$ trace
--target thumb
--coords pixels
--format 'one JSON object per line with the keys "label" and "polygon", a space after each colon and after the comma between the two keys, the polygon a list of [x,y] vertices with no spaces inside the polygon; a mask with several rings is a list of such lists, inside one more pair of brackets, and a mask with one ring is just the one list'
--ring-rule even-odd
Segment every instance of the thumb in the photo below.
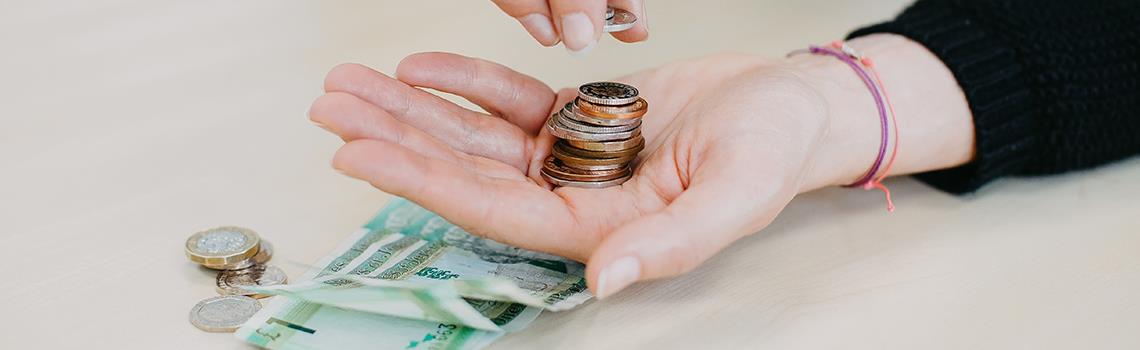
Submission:
{"label": "thumb", "polygon": [[674,276],[691,270],[739,238],[767,225],[775,214],[765,215],[759,203],[770,202],[764,197],[778,196],[776,193],[761,194],[740,188],[735,188],[726,181],[708,181],[705,186],[694,184],[661,211],[638,219],[618,228],[601,243],[589,260],[587,270],[589,285],[600,299],[607,297],[637,281]]}

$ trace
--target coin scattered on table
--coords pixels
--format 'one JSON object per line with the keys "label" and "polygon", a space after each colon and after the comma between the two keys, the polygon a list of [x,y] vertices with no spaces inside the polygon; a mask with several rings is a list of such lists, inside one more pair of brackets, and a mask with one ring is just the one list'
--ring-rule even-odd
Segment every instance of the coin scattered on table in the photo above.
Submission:
{"label": "coin scattered on table", "polygon": [[189,315],[190,322],[199,329],[209,332],[233,332],[261,309],[261,304],[255,299],[250,297],[230,295],[232,296],[218,296],[206,299],[201,301],[193,307]]}
{"label": "coin scattered on table", "polygon": [[216,290],[221,295],[243,295],[258,298],[268,297],[268,295],[262,295],[242,288],[249,286],[266,286],[283,284],[287,282],[287,277],[284,271],[274,266],[266,265],[256,265],[249,268],[240,270],[228,270],[220,271],[216,278]]}
{"label": "coin scattered on table", "polygon": [[233,332],[262,307],[257,298],[269,297],[244,289],[249,286],[267,286],[287,283],[287,275],[278,267],[266,265],[271,259],[273,254],[272,245],[250,229],[233,226],[223,226],[195,233],[188,238],[185,244],[185,252],[191,261],[211,269],[219,270],[215,278],[215,288],[219,296],[203,300],[193,307],[190,314],[190,321],[194,326],[209,332]]}
{"label": "coin scattered on table", "polygon": [[208,268],[222,270],[248,267],[251,259],[259,252],[260,244],[260,238],[254,231],[240,227],[224,226],[196,233],[188,238],[185,245],[185,252],[190,260]]}
{"label": "coin scattered on table", "polygon": [[[560,139],[554,143],[550,156],[545,160],[541,174],[544,179],[557,186],[592,188],[602,188],[619,185],[632,176],[631,164],[638,154],[644,147],[644,140],[640,133],[641,119],[648,109],[648,102],[639,97],[639,91],[630,85],[613,82],[596,82],[580,86],[578,97],[553,114],[545,126],[551,134]],[[615,12],[615,18],[622,13],[620,9]]]}

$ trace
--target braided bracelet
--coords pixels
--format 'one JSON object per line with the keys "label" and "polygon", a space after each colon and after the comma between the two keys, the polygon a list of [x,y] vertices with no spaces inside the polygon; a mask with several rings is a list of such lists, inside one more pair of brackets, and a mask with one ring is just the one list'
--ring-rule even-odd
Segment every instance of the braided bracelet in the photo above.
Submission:
{"label": "braided bracelet", "polygon": [[[861,178],[845,187],[861,187],[867,190],[875,188],[882,190],[885,195],[888,211],[893,212],[894,208],[889,189],[882,182],[888,175],[897,155],[899,141],[897,123],[893,106],[887,94],[879,74],[870,58],[858,54],[852,47],[841,41],[832,42],[830,47],[811,46],[807,49],[793,51],[789,56],[804,53],[832,56],[852,67],[867,87],[875,101],[879,116],[881,127],[881,137],[879,149],[874,163]],[[890,157],[886,162],[886,166],[882,167],[890,139],[893,144]],[[893,138],[888,137],[891,130],[891,125],[895,125]],[[883,170],[880,175],[880,166]]]}

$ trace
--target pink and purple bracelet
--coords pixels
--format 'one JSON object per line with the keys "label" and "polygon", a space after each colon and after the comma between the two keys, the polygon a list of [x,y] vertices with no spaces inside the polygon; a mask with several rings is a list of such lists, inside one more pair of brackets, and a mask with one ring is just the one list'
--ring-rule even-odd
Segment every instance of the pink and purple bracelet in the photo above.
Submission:
{"label": "pink and purple bracelet", "polygon": [[[881,127],[881,141],[875,162],[861,178],[845,187],[860,187],[868,190],[877,188],[883,191],[886,198],[888,211],[893,212],[894,208],[889,189],[882,182],[888,175],[898,153],[899,135],[894,110],[881,79],[871,59],[858,54],[853,48],[841,41],[832,42],[831,47],[811,46],[807,49],[793,51],[789,56],[804,53],[808,53],[835,57],[852,68],[870,91],[875,101],[879,116]],[[893,146],[890,157],[883,168],[883,162],[886,157],[892,123],[894,125]],[[876,177],[881,167],[883,173]]]}

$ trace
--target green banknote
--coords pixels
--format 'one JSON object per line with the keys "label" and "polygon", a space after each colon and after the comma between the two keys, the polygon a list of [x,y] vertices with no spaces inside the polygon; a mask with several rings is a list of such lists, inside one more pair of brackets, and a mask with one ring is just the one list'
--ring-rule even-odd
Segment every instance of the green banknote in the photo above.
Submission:
{"label": "green banknote", "polygon": [[236,333],[237,337],[256,345],[272,349],[378,349],[471,349],[483,347],[506,331],[520,330],[535,319],[543,309],[560,310],[571,308],[589,299],[582,264],[559,257],[527,251],[470,235],[431,212],[403,199],[396,199],[296,283],[284,286],[262,288],[262,292],[286,296],[275,298]]}

